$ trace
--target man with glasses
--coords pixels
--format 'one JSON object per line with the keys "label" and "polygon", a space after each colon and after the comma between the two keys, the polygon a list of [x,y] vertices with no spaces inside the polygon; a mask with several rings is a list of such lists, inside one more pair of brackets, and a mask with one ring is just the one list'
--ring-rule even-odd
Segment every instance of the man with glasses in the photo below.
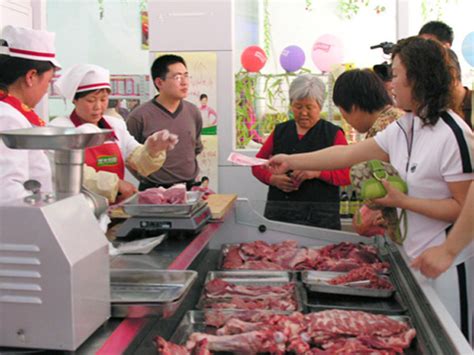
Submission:
{"label": "man with glasses", "polygon": [[149,188],[161,186],[167,188],[177,183],[186,183],[188,190],[192,187],[199,172],[196,156],[204,149],[200,137],[202,126],[202,116],[197,106],[185,100],[187,96],[189,87],[189,75],[184,58],[174,55],[162,55],[155,60],[151,68],[153,82],[159,94],[149,101],[139,106],[130,113],[127,120],[128,129],[138,142],[143,143],[147,137],[160,130],[167,129],[172,133],[178,135],[179,141],[174,150],[168,152],[166,161],[160,170],[146,177],[139,176],[140,184],[138,190],[142,191]]}

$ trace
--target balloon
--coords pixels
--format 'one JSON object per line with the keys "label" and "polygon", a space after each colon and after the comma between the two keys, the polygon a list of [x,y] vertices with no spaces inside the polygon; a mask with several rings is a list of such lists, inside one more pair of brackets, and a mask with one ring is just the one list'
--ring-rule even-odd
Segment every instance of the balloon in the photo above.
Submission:
{"label": "balloon", "polygon": [[462,53],[464,57],[464,59],[468,62],[470,66],[474,67],[474,32],[469,32],[471,33],[467,34],[462,43]]}
{"label": "balloon", "polygon": [[334,65],[342,63],[343,59],[343,45],[341,40],[334,36],[329,34],[326,34],[321,36],[317,39],[313,45],[312,52],[312,59],[317,68],[323,72],[329,72]]}
{"label": "balloon", "polygon": [[252,72],[257,72],[262,69],[266,62],[267,58],[265,53],[259,46],[250,46],[245,49],[242,53],[241,58],[241,64],[247,71]]}
{"label": "balloon", "polygon": [[280,63],[283,68],[288,72],[293,72],[298,70],[304,65],[305,59],[305,55],[303,50],[299,47],[295,45],[291,45],[284,48],[280,56]]}

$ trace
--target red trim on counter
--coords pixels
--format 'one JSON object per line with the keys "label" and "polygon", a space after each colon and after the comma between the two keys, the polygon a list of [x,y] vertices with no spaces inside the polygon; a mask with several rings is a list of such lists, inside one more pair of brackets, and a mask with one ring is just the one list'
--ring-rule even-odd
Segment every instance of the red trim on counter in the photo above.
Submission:
{"label": "red trim on counter", "polygon": [[135,337],[144,326],[150,319],[144,318],[125,318],[119,325],[109,337],[100,349],[96,353],[96,355],[103,355],[122,354],[127,348]]}
{"label": "red trim on counter", "polygon": [[211,223],[206,225],[202,231],[181,253],[169,266],[168,269],[181,270],[186,270],[190,265],[196,257],[208,243],[212,236],[219,227],[221,225],[217,223]]}

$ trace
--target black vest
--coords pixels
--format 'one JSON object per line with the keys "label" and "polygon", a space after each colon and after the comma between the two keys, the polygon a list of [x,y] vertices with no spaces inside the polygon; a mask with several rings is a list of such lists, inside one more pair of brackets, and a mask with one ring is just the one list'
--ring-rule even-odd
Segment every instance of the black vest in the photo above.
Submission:
{"label": "black vest", "polygon": [[[318,179],[311,179],[303,182],[297,191],[287,193],[273,186],[269,186],[265,216],[271,219],[302,224],[314,225],[326,228],[340,229],[339,202],[339,188]],[[275,126],[272,156],[280,153],[295,154],[320,150],[332,146],[337,133],[341,128],[322,119],[299,140],[295,121],[291,120]]]}

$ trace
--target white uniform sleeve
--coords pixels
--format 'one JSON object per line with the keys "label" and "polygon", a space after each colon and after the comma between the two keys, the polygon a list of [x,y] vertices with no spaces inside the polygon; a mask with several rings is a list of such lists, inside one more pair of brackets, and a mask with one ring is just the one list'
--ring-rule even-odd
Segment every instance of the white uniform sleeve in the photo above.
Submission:
{"label": "white uniform sleeve", "polygon": [[131,153],[140,145],[136,140],[129,132],[127,128],[124,120],[109,116],[106,116],[105,118],[107,122],[111,125],[118,139],[118,141],[124,161],[126,161]]}
{"label": "white uniform sleeve", "polygon": [[[17,199],[23,198],[29,194],[23,187],[23,182],[30,179],[29,150],[22,150],[10,149],[4,144],[2,139],[0,139],[0,180],[1,184],[0,193],[0,203],[7,203]],[[30,126],[24,118],[25,123],[18,119],[9,116],[9,113],[0,112],[0,131],[27,128]],[[8,112],[8,108],[3,110]]]}
{"label": "white uniform sleeve", "polygon": [[118,192],[119,178],[117,174],[104,171],[97,171],[90,166],[84,165],[83,180],[84,186],[93,192],[98,194],[108,199],[110,203],[115,202]]}
{"label": "white uniform sleeve", "polygon": [[24,197],[28,195],[27,191],[23,188],[23,182],[29,179],[29,169],[28,152],[25,150],[13,150],[6,147],[2,140],[0,143],[0,179],[1,183],[0,194],[0,203],[7,203],[20,198]]}

